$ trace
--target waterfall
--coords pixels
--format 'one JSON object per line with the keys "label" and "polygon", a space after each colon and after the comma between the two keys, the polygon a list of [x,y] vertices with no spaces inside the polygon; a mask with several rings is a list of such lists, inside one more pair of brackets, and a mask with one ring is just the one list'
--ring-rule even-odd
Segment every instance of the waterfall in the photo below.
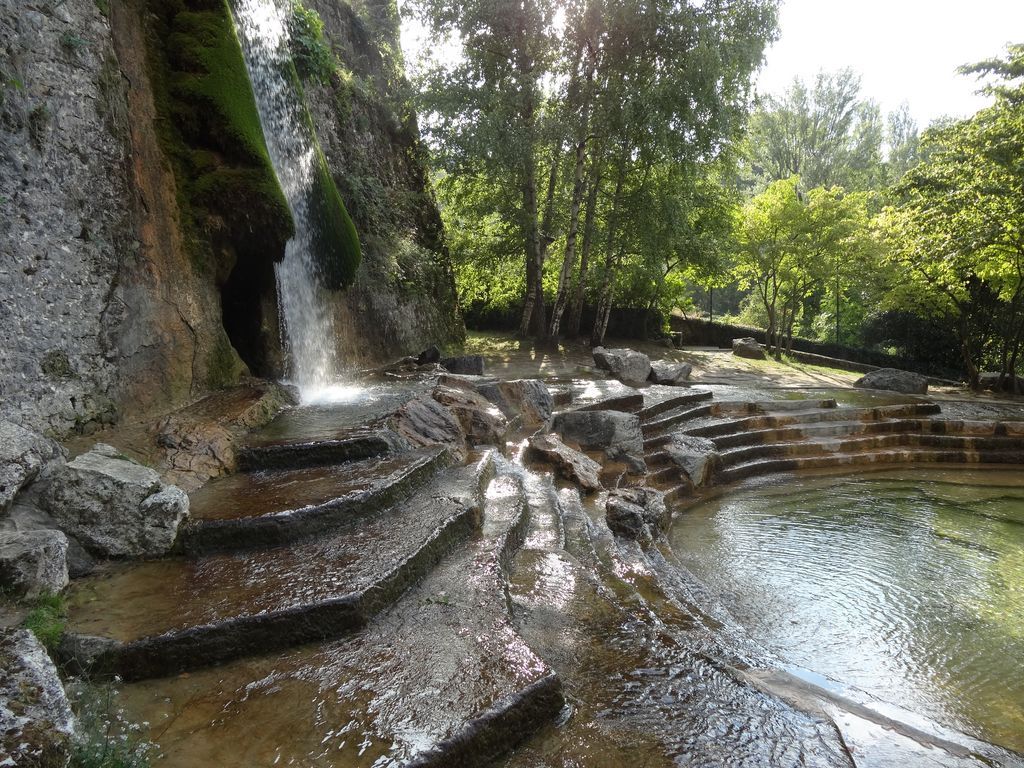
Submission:
{"label": "waterfall", "polygon": [[288,354],[288,379],[299,388],[302,403],[344,399],[351,388],[339,385],[340,373],[336,350],[334,322],[311,247],[314,234],[309,205],[317,159],[316,141],[305,118],[302,103],[288,75],[289,46],[288,19],[290,11],[290,0],[233,0],[232,5],[236,27],[256,102],[270,158],[294,219],[295,234],[287,244],[284,259],[275,266],[283,340]]}

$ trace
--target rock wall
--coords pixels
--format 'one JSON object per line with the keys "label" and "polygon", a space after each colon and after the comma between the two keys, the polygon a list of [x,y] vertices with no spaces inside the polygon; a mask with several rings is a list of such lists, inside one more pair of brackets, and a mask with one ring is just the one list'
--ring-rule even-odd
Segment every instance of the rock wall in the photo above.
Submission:
{"label": "rock wall", "polygon": [[442,224],[426,173],[426,162],[414,113],[408,103],[408,85],[404,79],[397,10],[392,0],[306,0],[305,5],[321,15],[325,36],[342,66],[329,84],[305,83],[307,100],[329,167],[360,235],[363,257],[354,286],[334,296],[341,358],[353,367],[379,362],[423,349],[433,343],[444,345],[462,343],[465,331],[459,310]]}
{"label": "rock wall", "polygon": [[[247,284],[200,267],[189,250],[193,234],[182,224],[181,189],[161,140],[146,48],[150,17],[145,0],[0,0],[0,296],[0,417],[58,437],[166,412],[218,387],[237,382],[248,370],[226,334],[222,298],[236,305],[259,302],[264,320],[258,331],[267,374],[280,369],[274,296],[266,280],[247,302]],[[307,100],[333,176],[356,223],[365,256],[353,287],[335,294],[342,357],[354,367],[415,351],[433,342],[456,343],[464,334],[437,209],[428,187],[414,116],[404,103],[396,12],[389,1],[373,0],[356,8],[338,0],[312,0],[344,69],[327,85],[307,84]]]}

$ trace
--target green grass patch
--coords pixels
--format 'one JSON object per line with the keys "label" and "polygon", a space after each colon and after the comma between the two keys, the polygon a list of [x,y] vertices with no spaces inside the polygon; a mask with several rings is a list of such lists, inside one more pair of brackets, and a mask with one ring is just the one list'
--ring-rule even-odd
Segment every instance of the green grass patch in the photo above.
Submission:
{"label": "green grass patch", "polygon": [[56,648],[65,630],[66,622],[67,605],[64,597],[58,594],[45,594],[31,602],[32,608],[23,621],[23,626],[31,631],[45,648],[51,651]]}

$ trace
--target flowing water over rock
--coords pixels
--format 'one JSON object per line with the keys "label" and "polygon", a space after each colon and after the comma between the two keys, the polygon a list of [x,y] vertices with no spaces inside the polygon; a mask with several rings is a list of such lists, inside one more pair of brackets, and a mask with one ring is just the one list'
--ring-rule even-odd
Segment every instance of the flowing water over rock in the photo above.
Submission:
{"label": "flowing water over rock", "polygon": [[1012,749],[1024,750],[1024,683],[1018,662],[1024,655],[1024,479],[1019,471],[985,471],[902,469],[839,477],[789,477],[741,489],[689,509],[676,520],[672,538],[674,551],[736,616],[754,639],[792,665],[864,691],[870,695]]}
{"label": "flowing water over rock", "polygon": [[313,194],[318,149],[301,102],[288,75],[290,68],[289,36],[287,22],[292,4],[286,0],[235,0],[232,4],[237,29],[271,160],[294,219],[295,233],[287,245],[285,257],[276,267],[279,302],[285,346],[289,352],[290,378],[299,388],[303,402],[346,401],[354,399],[358,392],[339,384],[339,363],[334,345],[334,320],[326,301],[312,247],[315,234],[310,201]]}

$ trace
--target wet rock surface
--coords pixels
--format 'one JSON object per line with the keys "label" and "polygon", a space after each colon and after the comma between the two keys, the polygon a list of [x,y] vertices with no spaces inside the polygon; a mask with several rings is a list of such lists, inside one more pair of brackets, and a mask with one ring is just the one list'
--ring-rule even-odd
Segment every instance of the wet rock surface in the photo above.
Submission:
{"label": "wet rock surface", "polygon": [[55,768],[67,765],[70,758],[70,740],[74,730],[74,718],[55,666],[35,636],[27,630],[0,630],[0,761],[7,765]]}
{"label": "wet rock surface", "polygon": [[57,594],[68,585],[69,577],[67,557],[68,541],[65,535],[59,531],[47,530],[30,530],[26,531],[0,531],[0,586],[8,596],[31,599],[47,594]]}
{"label": "wet rock surface", "polygon": [[617,488],[609,492],[606,502],[606,521],[609,527],[615,534],[647,544],[660,536],[667,530],[671,517],[665,502],[664,494],[655,489],[639,487],[637,488]]}
{"label": "wet rock surface", "polygon": [[487,399],[473,390],[462,387],[440,385],[432,391],[431,396],[453,414],[460,423],[470,445],[498,445],[502,443],[508,430],[508,421],[498,408]]}
{"label": "wet rock surface", "polygon": [[476,387],[479,393],[497,406],[507,418],[521,417],[523,425],[537,425],[544,424],[551,418],[553,406],[553,398],[548,388],[542,381],[533,379],[516,380],[482,384]]}
{"label": "wet rock surface", "polygon": [[692,486],[698,487],[707,484],[711,479],[713,471],[719,460],[718,448],[713,441],[707,438],[690,436],[680,433],[674,433],[664,449],[674,464],[685,473]]}
{"label": "wet rock surface", "polygon": [[466,443],[466,435],[458,418],[446,407],[429,395],[418,395],[407,402],[384,420],[383,424],[412,446],[445,445],[461,457],[465,457]]}
{"label": "wet rock surface", "polygon": [[613,411],[567,411],[555,415],[551,428],[568,442],[574,443],[584,450],[600,450],[611,460],[625,462],[633,472],[644,472],[646,467],[643,457],[643,438],[640,428],[640,420],[636,415]]}
{"label": "wet rock surface", "polygon": [[885,390],[899,392],[905,394],[926,394],[928,390],[928,381],[926,377],[912,372],[895,369],[883,368],[869,373],[854,382],[854,386],[860,388]]}
{"label": "wet rock surface", "polygon": [[586,490],[591,491],[603,488],[600,479],[601,465],[584,454],[565,445],[557,435],[549,433],[529,437],[529,445],[536,455],[553,464],[561,475]]}
{"label": "wet rock surface", "polygon": [[174,543],[179,526],[188,516],[188,500],[184,492],[174,486],[166,486],[155,471],[132,461],[110,446],[98,444],[91,451],[76,458],[54,475],[44,493],[42,504],[66,533],[73,536],[88,549],[108,557],[152,557],[168,552]]}
{"label": "wet rock surface", "polygon": [[484,372],[484,361],[482,356],[478,355],[467,355],[463,356],[444,358],[439,361],[440,366],[452,374],[483,376]]}

